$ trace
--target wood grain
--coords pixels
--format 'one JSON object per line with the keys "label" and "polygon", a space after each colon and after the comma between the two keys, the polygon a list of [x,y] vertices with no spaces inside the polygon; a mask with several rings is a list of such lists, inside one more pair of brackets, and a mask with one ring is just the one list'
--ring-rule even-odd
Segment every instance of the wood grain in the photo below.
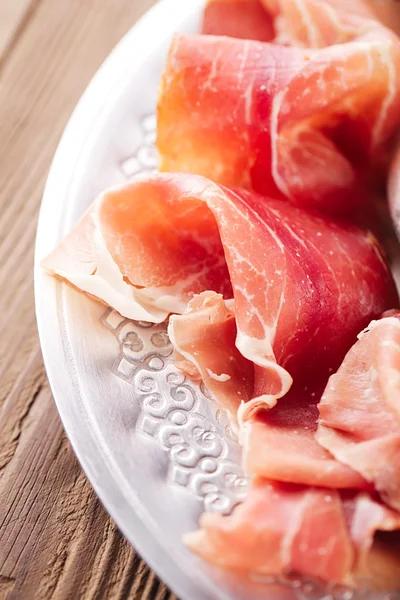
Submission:
{"label": "wood grain", "polygon": [[9,53],[17,42],[19,38],[23,33],[25,25],[29,22],[38,3],[36,0],[3,0],[0,4],[0,65],[2,64]]}
{"label": "wood grain", "polygon": [[32,285],[33,250],[37,217],[44,183],[56,145],[72,109],[94,72],[121,36],[154,1],[147,0],[0,0],[0,372],[0,600],[58,599],[87,600],[115,599],[174,600],[172,595],[123,539],[97,499],[78,464],[61,425],[47,382],[42,362],[35,324]]}

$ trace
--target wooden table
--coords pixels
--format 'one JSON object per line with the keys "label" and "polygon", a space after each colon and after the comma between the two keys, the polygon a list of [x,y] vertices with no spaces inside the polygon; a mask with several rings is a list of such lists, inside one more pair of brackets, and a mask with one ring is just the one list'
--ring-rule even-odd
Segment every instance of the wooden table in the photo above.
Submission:
{"label": "wooden table", "polygon": [[35,322],[32,281],[33,253],[37,217],[44,184],[54,151],[72,109],[92,76],[114,45],[155,0],[0,0],[0,522],[0,600],[63,599],[77,600],[124,599],[170,600],[174,598],[122,537],[98,501],[78,463],[63,430],[47,381],[43,366]]}

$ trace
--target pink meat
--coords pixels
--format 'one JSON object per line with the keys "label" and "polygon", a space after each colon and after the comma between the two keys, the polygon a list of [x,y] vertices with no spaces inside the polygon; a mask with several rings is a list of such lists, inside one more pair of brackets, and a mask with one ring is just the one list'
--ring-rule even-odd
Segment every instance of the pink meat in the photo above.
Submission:
{"label": "pink meat", "polygon": [[400,14],[396,0],[223,0],[209,0],[205,9],[202,32],[207,34],[226,35],[239,38],[269,41],[275,38],[274,42],[300,46],[318,48],[353,40],[382,25],[393,30],[396,34],[400,34]]}
{"label": "pink meat", "polygon": [[264,8],[261,0],[209,0],[205,8],[204,14],[202,31],[204,34],[221,35],[244,39],[253,39],[263,41],[271,41],[275,36],[272,16]]}
{"label": "pink meat", "polygon": [[364,34],[362,39],[315,50],[213,36],[177,36],[172,45],[160,87],[157,138],[162,170],[198,173],[224,185],[245,187],[266,195],[280,195],[295,204],[334,213],[347,213],[369,202],[371,191],[381,190],[382,178],[386,171],[391,138],[400,122],[400,41],[390,30],[380,26]]}
{"label": "pink meat", "polygon": [[367,32],[375,30],[383,25],[393,30],[397,35],[400,31],[400,16],[396,0],[266,0],[262,0],[267,14],[275,18],[275,27],[277,31],[277,41],[294,45],[317,48],[351,41],[361,37]]}
{"label": "pink meat", "polygon": [[276,406],[268,411],[262,411],[245,423],[242,434],[244,470],[252,476],[261,477],[283,482],[294,483],[337,489],[367,489],[371,487],[361,475],[349,467],[337,461],[333,455],[319,444],[315,438],[318,416],[318,405],[326,380],[326,376],[317,381],[306,385],[295,382],[288,394],[278,402]]}
{"label": "pink meat", "polygon": [[213,292],[203,292],[191,300],[185,313],[181,315],[172,315],[169,322],[168,333],[174,347],[176,366],[190,378],[195,379],[202,379],[208,391],[216,397],[221,405],[232,413],[234,420],[241,402],[247,402],[253,397],[254,387],[254,364],[244,358],[235,345],[237,330],[234,314],[228,306],[231,302],[224,302],[223,297]]}
{"label": "pink meat", "polygon": [[400,320],[392,315],[373,324],[368,332],[364,333],[348,353],[337,373],[331,377],[319,405],[320,416],[317,437],[318,443],[331,452],[337,460],[358,472],[368,481],[372,483],[383,499],[399,511],[400,508]]}
{"label": "pink meat", "polygon": [[[234,509],[232,515],[224,516],[214,513],[207,513],[200,518],[200,530],[185,536],[186,545],[204,559],[221,567],[252,575],[264,575],[293,573],[322,579],[333,583],[354,584],[361,578],[369,580],[369,584],[398,585],[400,581],[399,560],[394,559],[391,547],[381,545],[377,551],[373,545],[375,533],[379,531],[397,531],[400,526],[400,517],[367,494],[341,494],[333,490],[275,483],[267,480],[257,480],[253,484],[245,501]],[[386,567],[385,580],[374,581],[373,563],[379,558],[381,564],[383,556],[390,568]]]}
{"label": "pink meat", "polygon": [[337,367],[358,332],[375,316],[397,303],[397,294],[390,272],[375,238],[369,233],[352,226],[309,214],[281,201],[221,187],[201,177],[182,174],[151,174],[126,187],[103,194],[64,241],[43,263],[44,267],[114,307],[127,317],[157,322],[166,319],[170,313],[183,313],[193,295],[209,290],[220,294],[227,299],[233,295],[237,331],[236,346],[243,357],[254,363],[254,394],[257,398],[247,403],[242,419],[264,406],[271,407],[289,390],[293,377],[313,378],[316,370],[326,374]]}

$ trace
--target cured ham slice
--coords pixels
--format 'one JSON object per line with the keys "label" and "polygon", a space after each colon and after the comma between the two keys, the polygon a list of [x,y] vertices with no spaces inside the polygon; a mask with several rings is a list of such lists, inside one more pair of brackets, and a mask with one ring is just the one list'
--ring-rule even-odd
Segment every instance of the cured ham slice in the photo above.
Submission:
{"label": "cured ham slice", "polygon": [[320,420],[316,437],[320,445],[329,450],[339,461],[357,471],[367,480],[372,483],[383,499],[394,508],[400,509],[400,320],[394,316],[390,316],[371,324],[370,329],[361,335],[359,340],[348,353],[337,373],[331,377],[319,405]]}
{"label": "cured ham slice", "polygon": [[271,41],[275,36],[272,16],[265,9],[262,4],[261,0],[210,0],[207,4],[205,9],[202,30],[204,34],[221,35],[244,39],[253,39],[263,41]]}
{"label": "cured ham slice", "polygon": [[[248,496],[242,504],[236,507],[231,515],[225,516],[214,513],[206,513],[201,517],[199,531],[186,535],[185,540],[187,545],[204,559],[225,568],[252,575],[279,575],[291,572],[343,584],[354,584],[359,576],[364,577],[371,572],[367,570],[375,558],[371,551],[375,533],[380,530],[397,530],[400,526],[400,516],[384,507],[367,494],[340,494],[336,491],[284,484],[279,484],[265,480],[258,480],[252,485]],[[399,561],[391,574],[392,581],[400,582]]]}
{"label": "cured ham slice", "polygon": [[[226,568],[264,575],[277,574],[293,571],[337,582],[346,581],[354,560],[354,554],[339,496],[336,491],[316,490],[259,480],[254,483],[245,501],[234,509],[232,515],[224,517],[216,513],[205,513],[200,520],[200,531],[184,536],[185,543],[205,560]],[[315,517],[311,528],[309,519]],[[326,556],[326,551],[331,552],[331,556]]]}
{"label": "cured ham slice", "polygon": [[397,533],[395,538],[386,537],[388,543],[385,548],[384,539],[375,539],[375,550],[373,546],[375,532],[397,532],[400,528],[400,515],[396,512],[389,509],[376,499],[367,494],[360,494],[355,498],[353,494],[343,494],[343,504],[352,539],[356,550],[356,561],[355,570],[360,577],[369,577],[377,584],[387,589],[394,588],[400,584],[400,537]]}
{"label": "cured ham slice", "polygon": [[208,391],[216,397],[221,405],[232,413],[235,417],[241,402],[246,402],[252,398],[254,386],[254,369],[253,364],[242,356],[235,345],[237,330],[234,315],[228,305],[233,303],[224,301],[222,295],[218,295],[212,292],[204,292],[189,302],[188,307],[183,315],[172,315],[169,322],[168,333],[175,350],[175,363],[177,367],[192,379],[202,379]]}
{"label": "cured ham slice", "polygon": [[369,485],[360,474],[338,461],[326,449],[319,445],[315,438],[318,416],[318,404],[327,378],[319,376],[319,380],[301,384],[296,381],[286,396],[280,400],[276,406],[270,410],[260,412],[251,418],[244,424],[242,432],[244,470],[252,476],[261,477],[278,481],[338,489],[368,489]]}
{"label": "cured ham slice", "polygon": [[[171,313],[183,313],[194,294],[209,290],[221,294],[226,299],[233,297],[237,331],[236,346],[242,356],[255,364],[254,379],[255,394],[263,396],[262,406],[271,407],[290,389],[293,377],[336,369],[358,332],[375,316],[397,303],[397,295],[392,278],[375,238],[369,233],[352,226],[305,213],[285,202],[219,186],[199,176],[180,174],[153,174],[138,179],[129,186],[103,194],[57,249],[42,263],[45,268],[112,306],[127,317],[157,322],[166,318]],[[246,403],[250,414],[255,409],[251,402]]]}
{"label": "cured ham slice", "polygon": [[383,1],[379,0],[318,0],[271,0],[263,0],[264,5],[267,13],[276,18],[275,25],[277,32],[278,41],[295,45],[313,48],[320,48],[331,45],[344,43],[362,37],[368,32],[375,30],[383,25],[399,33],[400,29],[400,17],[396,0]]}
{"label": "cured ham slice", "polygon": [[380,26],[376,31],[366,34],[362,40],[315,50],[309,50],[213,36],[177,36],[172,45],[162,80],[159,97],[157,142],[162,170],[194,172],[206,176],[219,183],[251,189],[266,195],[280,195],[297,205],[332,212],[345,213],[368,201],[369,190],[380,186],[380,173],[386,168],[387,146],[400,120],[400,59],[399,40],[388,30]]}
{"label": "cured ham slice", "polygon": [[205,10],[202,33],[265,41],[270,41],[275,38],[274,42],[313,48],[319,48],[354,40],[383,25],[393,30],[396,34],[400,34],[400,14],[396,0],[315,0],[209,0]]}
{"label": "cured ham slice", "polygon": [[[246,188],[259,187],[254,179],[259,172],[264,194],[278,193],[271,171],[271,107],[273,98],[278,90],[286,86],[292,74],[303,62],[303,56],[298,50],[253,42],[210,36],[177,36],[173,42],[162,79],[158,105],[157,144],[160,156],[162,170],[196,172],[222,184]],[[257,148],[263,148],[262,154]]]}
{"label": "cured ham slice", "polygon": [[53,253],[43,261],[43,268],[69,281],[77,287],[101,300],[129,318],[154,322],[162,322],[173,312],[182,313],[193,295],[209,289],[221,294],[226,298],[232,298],[232,289],[217,223],[201,196],[208,185],[204,181],[189,178],[188,185],[179,177],[174,178],[155,176],[138,180],[133,185],[107,192],[99,197],[71,232]]}

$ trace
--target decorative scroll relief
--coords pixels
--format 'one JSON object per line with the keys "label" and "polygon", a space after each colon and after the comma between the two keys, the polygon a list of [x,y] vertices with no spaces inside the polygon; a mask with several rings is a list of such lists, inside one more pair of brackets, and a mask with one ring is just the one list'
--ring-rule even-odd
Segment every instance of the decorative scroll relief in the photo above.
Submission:
{"label": "decorative scroll relief", "polygon": [[204,509],[227,513],[246,496],[248,482],[239,466],[240,450],[237,438],[227,416],[201,386],[189,380],[176,370],[172,363],[172,347],[167,334],[165,324],[157,325],[131,321],[122,317],[116,311],[109,309],[101,319],[104,326],[117,337],[120,352],[112,368],[113,373],[133,386],[135,398],[140,402],[141,408],[136,427],[139,433],[156,441],[169,455],[168,479],[172,484],[185,487],[204,503]]}
{"label": "decorative scroll relief", "polygon": [[124,159],[120,164],[121,171],[125,179],[130,180],[136,175],[140,173],[151,172],[157,169],[157,153],[155,144],[156,140],[156,116],[152,114],[143,117],[140,121],[140,144],[135,154]]}

